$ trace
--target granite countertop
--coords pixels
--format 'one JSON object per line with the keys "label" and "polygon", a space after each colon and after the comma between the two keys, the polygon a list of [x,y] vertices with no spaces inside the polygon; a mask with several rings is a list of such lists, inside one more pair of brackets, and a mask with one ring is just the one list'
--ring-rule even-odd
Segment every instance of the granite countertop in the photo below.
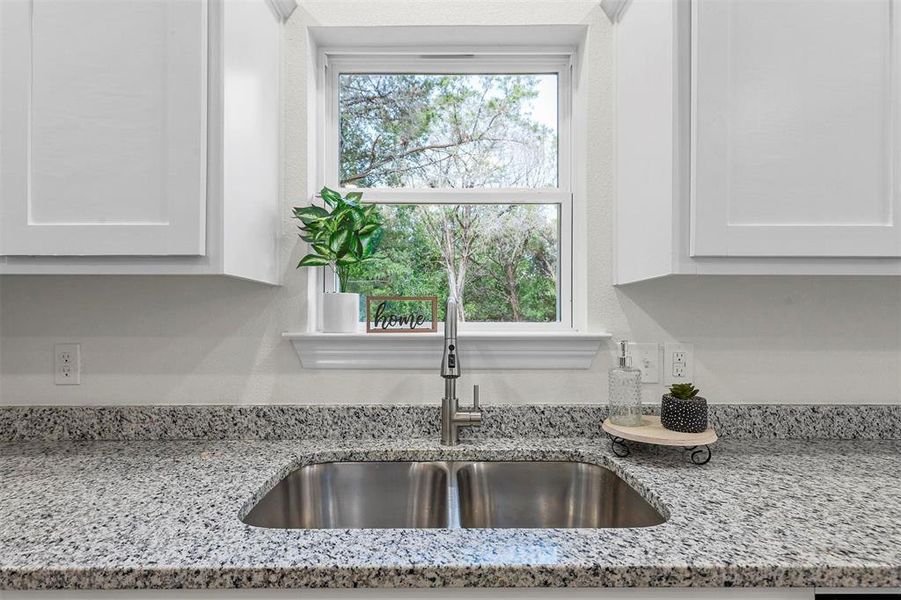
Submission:
{"label": "granite countertop", "polygon": [[[712,462],[700,467],[683,462],[677,450],[644,448],[623,459],[613,456],[607,443],[598,438],[522,439],[478,439],[452,449],[440,447],[435,439],[351,442],[336,440],[18,442],[0,444],[0,589],[69,588],[175,588],[407,586],[901,586],[901,441],[724,440],[717,444]],[[284,474],[304,463],[335,460],[466,459],[582,460],[611,467],[669,517],[664,525],[639,529],[469,530],[275,530],[245,526],[237,516]]]}

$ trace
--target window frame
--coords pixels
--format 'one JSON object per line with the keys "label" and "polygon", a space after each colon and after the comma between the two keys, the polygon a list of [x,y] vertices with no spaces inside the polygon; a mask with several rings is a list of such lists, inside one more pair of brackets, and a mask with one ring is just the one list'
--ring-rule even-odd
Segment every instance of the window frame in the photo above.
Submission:
{"label": "window frame", "polygon": [[[545,323],[529,322],[466,322],[459,325],[461,331],[485,332],[546,333],[581,330],[582,299],[575,294],[575,289],[585,289],[578,280],[578,274],[584,273],[584,266],[575,251],[577,228],[573,225],[578,203],[574,183],[576,169],[573,158],[573,114],[576,103],[573,74],[574,50],[570,48],[546,48],[530,49],[519,47],[512,50],[501,48],[480,48],[465,52],[438,49],[402,48],[348,49],[322,48],[318,54],[317,73],[320,105],[317,136],[316,190],[328,186],[344,194],[350,191],[364,191],[364,202],[381,204],[558,204],[559,270],[557,297],[559,321]],[[557,187],[549,188],[413,189],[409,188],[339,188],[339,77],[340,73],[403,73],[504,74],[527,73],[556,75],[558,95]],[[335,278],[325,276],[324,269],[317,269],[315,290],[335,292]]]}

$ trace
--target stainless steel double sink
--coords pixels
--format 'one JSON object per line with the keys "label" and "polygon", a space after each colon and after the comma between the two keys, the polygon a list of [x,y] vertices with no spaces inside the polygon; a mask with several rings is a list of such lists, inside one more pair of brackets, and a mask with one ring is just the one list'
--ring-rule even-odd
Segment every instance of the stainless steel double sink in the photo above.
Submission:
{"label": "stainless steel double sink", "polygon": [[242,519],[247,524],[261,527],[303,529],[368,528],[593,528],[645,527],[664,523],[664,517],[622,479],[609,469],[596,465],[578,462],[411,461],[407,462],[336,462],[307,465],[289,474],[262,498]]}

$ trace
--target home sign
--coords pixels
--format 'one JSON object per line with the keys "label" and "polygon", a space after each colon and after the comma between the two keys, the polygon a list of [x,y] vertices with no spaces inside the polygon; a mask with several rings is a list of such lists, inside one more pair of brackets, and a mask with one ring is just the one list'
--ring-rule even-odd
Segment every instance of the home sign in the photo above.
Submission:
{"label": "home sign", "polygon": [[366,333],[425,333],[437,331],[437,296],[406,297],[396,296],[368,296],[366,300]]}

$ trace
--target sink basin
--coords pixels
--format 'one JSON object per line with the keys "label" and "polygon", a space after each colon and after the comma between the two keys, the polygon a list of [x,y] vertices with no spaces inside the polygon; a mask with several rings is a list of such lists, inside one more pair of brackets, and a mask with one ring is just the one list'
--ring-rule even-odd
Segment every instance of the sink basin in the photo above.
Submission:
{"label": "sink basin", "polygon": [[362,528],[597,528],[652,526],[666,520],[643,498],[612,471],[597,465],[574,462],[424,462],[342,462],[307,465],[289,474],[262,498],[242,520],[247,524],[261,527],[309,529]]}
{"label": "sink basin", "polygon": [[441,463],[427,462],[343,462],[308,465],[292,472],[263,497],[243,519],[246,524],[263,527],[313,529],[352,528],[443,528],[448,526],[449,507],[448,496],[448,471]]}
{"label": "sink basin", "polygon": [[654,526],[662,523],[666,520],[642,497],[623,480],[610,470],[593,464],[570,462],[474,462],[459,466],[456,472],[459,493],[460,521],[463,528],[609,528]]}

